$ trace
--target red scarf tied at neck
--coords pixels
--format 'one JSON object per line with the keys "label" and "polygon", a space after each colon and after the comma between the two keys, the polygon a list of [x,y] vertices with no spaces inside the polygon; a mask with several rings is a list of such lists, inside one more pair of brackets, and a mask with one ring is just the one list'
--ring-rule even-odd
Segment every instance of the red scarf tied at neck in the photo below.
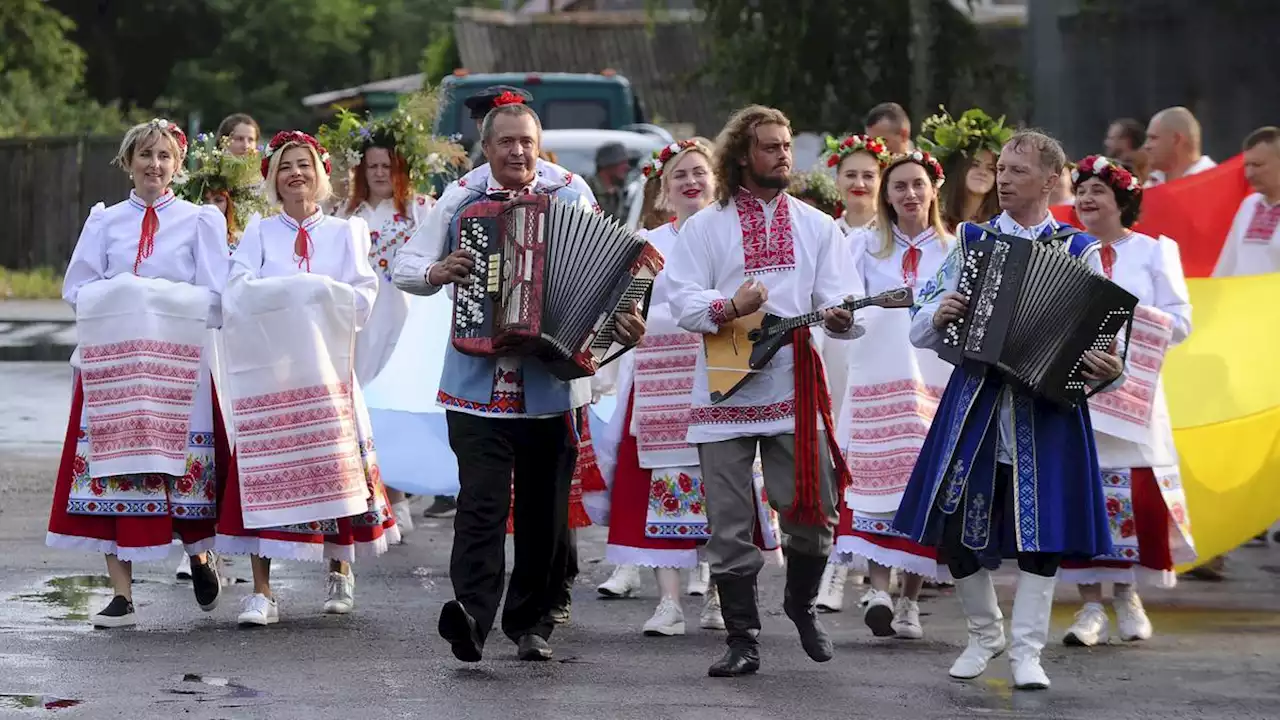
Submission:
{"label": "red scarf tied at neck", "polygon": [[137,274],[142,260],[151,256],[154,252],[155,238],[159,228],[158,215],[153,203],[145,207],[133,272]]}
{"label": "red scarf tied at neck", "polygon": [[1100,250],[1100,259],[1104,273],[1107,278],[1112,278],[1113,274],[1113,269],[1116,258],[1116,251],[1112,243],[1103,244]]}
{"label": "red scarf tied at neck", "polygon": [[295,237],[294,246],[294,254],[297,259],[297,264],[300,269],[304,268],[304,263],[306,272],[311,272],[310,258],[312,245],[312,241],[310,236],[304,225],[300,223]]}

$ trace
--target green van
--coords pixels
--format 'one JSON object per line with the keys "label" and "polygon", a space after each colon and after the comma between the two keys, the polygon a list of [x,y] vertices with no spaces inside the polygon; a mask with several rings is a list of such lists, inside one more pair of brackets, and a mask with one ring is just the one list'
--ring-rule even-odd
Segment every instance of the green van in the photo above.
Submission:
{"label": "green van", "polygon": [[505,85],[525,89],[533,96],[532,107],[538,114],[545,129],[620,129],[630,125],[645,122],[643,110],[627,79],[609,70],[596,74],[574,73],[497,73],[473,74],[461,69],[441,82],[446,98],[436,129],[437,134],[444,136],[461,135],[463,147],[470,147],[478,138],[476,124],[464,102],[466,98],[493,85]]}

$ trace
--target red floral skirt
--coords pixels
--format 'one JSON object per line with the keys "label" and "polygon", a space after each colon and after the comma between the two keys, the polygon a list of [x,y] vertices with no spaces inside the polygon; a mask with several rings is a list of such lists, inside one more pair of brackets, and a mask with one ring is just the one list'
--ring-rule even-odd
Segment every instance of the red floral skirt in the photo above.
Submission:
{"label": "red floral skirt", "polygon": [[[125,561],[165,560],[174,539],[180,540],[188,554],[194,555],[212,548],[214,544],[216,512],[209,501],[202,511],[191,512],[194,505],[179,503],[178,499],[196,494],[212,502],[224,474],[229,454],[228,443],[215,392],[211,390],[213,420],[212,439],[212,463],[208,451],[208,432],[191,433],[203,450],[199,457],[188,456],[188,475],[183,477],[156,474],[128,475],[89,479],[88,474],[88,438],[83,423],[83,389],[77,373],[62,454],[56,479],[46,541],[50,547],[84,550],[114,555]],[[101,496],[100,502],[72,501],[73,486],[87,484],[92,493]],[[68,511],[74,503],[78,512]]]}
{"label": "red floral skirt", "polygon": [[1139,567],[1158,572],[1172,571],[1174,567],[1170,529],[1176,527],[1159,485],[1151,468],[1133,468],[1130,472],[1129,503],[1121,496],[1108,496],[1106,504],[1110,522],[1113,526],[1113,541],[1126,541],[1130,538],[1136,538],[1136,552],[1131,542],[1117,543],[1114,555],[1086,561],[1064,560],[1061,565],[1063,572],[1061,580],[1086,584],[1108,580],[1125,581],[1123,576],[1108,577],[1107,569],[1124,570]]}
{"label": "red floral skirt", "polygon": [[945,564],[939,562],[937,549],[920,544],[893,529],[892,524],[893,514],[854,513],[842,496],[836,535],[836,551],[839,555],[860,558],[888,567],[912,573],[934,580],[950,581],[950,574]]}

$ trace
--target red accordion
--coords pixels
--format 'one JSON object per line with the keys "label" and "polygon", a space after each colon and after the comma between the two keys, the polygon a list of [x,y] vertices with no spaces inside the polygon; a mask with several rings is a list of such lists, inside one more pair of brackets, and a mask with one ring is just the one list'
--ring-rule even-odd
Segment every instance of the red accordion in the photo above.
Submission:
{"label": "red accordion", "polygon": [[508,202],[482,201],[466,207],[459,220],[458,247],[471,254],[475,264],[470,285],[456,285],[453,313],[453,347],[461,353],[480,357],[531,356],[543,361],[554,375],[564,381],[588,376],[629,349],[613,341],[616,313],[628,311],[634,301],[645,315],[654,280],[665,264],[661,253],[644,238],[618,222],[576,204],[539,194],[522,196]]}

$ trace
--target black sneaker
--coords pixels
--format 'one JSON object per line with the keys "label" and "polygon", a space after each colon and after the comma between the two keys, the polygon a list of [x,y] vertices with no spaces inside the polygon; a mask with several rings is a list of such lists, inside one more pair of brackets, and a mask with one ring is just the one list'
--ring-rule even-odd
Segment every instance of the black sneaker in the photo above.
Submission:
{"label": "black sneaker", "polygon": [[134,606],[131,601],[117,594],[106,607],[93,617],[93,627],[98,628],[112,628],[131,627],[137,624]]}
{"label": "black sneaker", "polygon": [[221,593],[222,585],[220,574],[218,570],[218,556],[211,551],[206,554],[206,562],[200,565],[193,557],[191,563],[192,583],[196,600],[201,609],[206,612],[213,611],[217,607]]}
{"label": "black sneaker", "polygon": [[452,517],[456,514],[457,508],[456,498],[449,496],[435,496],[432,504],[423,511],[423,516],[429,518],[447,518]]}

